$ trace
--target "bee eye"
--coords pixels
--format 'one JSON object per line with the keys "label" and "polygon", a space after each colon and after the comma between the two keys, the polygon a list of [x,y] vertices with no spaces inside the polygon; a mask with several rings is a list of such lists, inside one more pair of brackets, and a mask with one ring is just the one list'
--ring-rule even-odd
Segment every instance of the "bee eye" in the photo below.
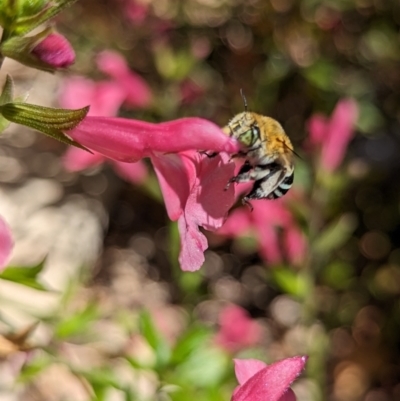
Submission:
{"label": "bee eye", "polygon": [[259,138],[260,134],[260,130],[258,126],[259,125],[253,125],[251,129],[252,129],[252,131],[253,135],[257,138]]}

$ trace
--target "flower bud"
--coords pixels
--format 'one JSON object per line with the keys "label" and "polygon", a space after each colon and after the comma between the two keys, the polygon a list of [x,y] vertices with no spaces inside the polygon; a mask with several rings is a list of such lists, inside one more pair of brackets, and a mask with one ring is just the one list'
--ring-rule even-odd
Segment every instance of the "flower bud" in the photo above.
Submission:
{"label": "flower bud", "polygon": [[32,54],[36,57],[41,61],[45,63],[54,68],[66,68],[75,62],[75,53],[72,47],[65,37],[57,33],[52,33],[49,35],[32,49]]}
{"label": "flower bud", "polygon": [[27,36],[23,37],[17,36],[10,38],[0,45],[0,50],[3,55],[18,61],[27,66],[50,72],[58,68],[65,68],[72,64],[75,59],[75,54],[69,42],[61,35],[53,31],[52,27],[47,29],[33,36]]}

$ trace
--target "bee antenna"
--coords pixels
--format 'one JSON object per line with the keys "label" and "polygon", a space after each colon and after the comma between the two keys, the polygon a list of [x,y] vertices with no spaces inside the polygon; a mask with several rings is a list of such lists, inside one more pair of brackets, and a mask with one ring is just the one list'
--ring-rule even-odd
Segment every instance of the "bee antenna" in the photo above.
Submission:
{"label": "bee antenna", "polygon": [[303,160],[301,156],[295,151],[293,150],[295,149],[292,149],[283,142],[281,143],[296,156],[300,159]]}
{"label": "bee antenna", "polygon": [[240,88],[240,93],[244,103],[244,108],[246,112],[248,111],[248,107],[246,98],[243,92],[243,90],[244,89]]}

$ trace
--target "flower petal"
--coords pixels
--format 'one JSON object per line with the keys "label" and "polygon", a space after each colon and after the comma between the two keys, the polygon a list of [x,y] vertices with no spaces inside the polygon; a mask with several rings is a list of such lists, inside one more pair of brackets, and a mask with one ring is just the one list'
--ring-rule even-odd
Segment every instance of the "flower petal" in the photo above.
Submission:
{"label": "flower petal", "polygon": [[[199,227],[203,227],[209,230],[215,230],[222,226],[226,218],[228,210],[232,207],[234,200],[234,188],[229,188],[226,192],[224,189],[228,180],[232,176],[234,169],[234,163],[228,163],[228,156],[222,154],[212,158],[202,156],[197,152],[186,152],[182,155],[182,159],[186,159],[187,170],[191,179],[190,191],[184,205],[184,211],[178,222],[178,226],[181,238],[181,250],[179,258],[182,270],[187,271],[194,271],[199,269],[202,265],[204,261],[204,257],[203,253],[208,246],[205,236],[200,232]],[[189,165],[193,166],[194,170],[190,170]]]}
{"label": "flower petal", "polygon": [[175,153],[187,150],[208,150],[220,152],[224,151],[231,153],[238,151],[239,145],[235,140],[226,136],[218,126],[211,122],[197,117],[181,119],[163,123],[157,124],[142,121],[119,118],[95,117],[88,116],[75,128],[67,132],[70,137],[89,149],[96,151],[112,159],[129,162],[137,161],[142,158],[152,156],[155,152],[166,153]]}
{"label": "flower petal", "polygon": [[148,175],[148,171],[146,165],[141,161],[133,163],[120,162],[114,161],[113,163],[114,169],[119,176],[125,180],[132,183],[137,184],[142,183],[146,179]]}
{"label": "flower petal", "polygon": [[304,235],[296,226],[292,225],[292,226],[288,227],[285,233],[285,239],[286,251],[288,258],[292,264],[299,265],[305,258],[307,250],[307,243]]}
{"label": "flower petal", "polygon": [[279,401],[296,401],[296,397],[293,391],[289,388],[287,392],[279,398]]}
{"label": "flower petal", "polygon": [[327,134],[327,139],[323,146],[321,156],[321,162],[325,169],[329,171],[334,171],[340,164],[343,158],[349,142],[354,133],[354,128],[358,115],[358,110],[357,103],[351,99],[346,99],[338,102],[338,103],[334,111],[329,124],[329,130]]}
{"label": "flower petal", "polygon": [[235,374],[238,381],[240,385],[242,385],[253,376],[268,365],[262,361],[255,359],[234,359],[235,370]]}
{"label": "flower petal", "polygon": [[4,220],[0,217],[0,271],[5,267],[10,257],[13,246],[13,241],[11,231],[9,227]]}
{"label": "flower petal", "polygon": [[229,162],[229,156],[225,154],[218,155],[212,158],[201,156],[197,151],[194,155],[197,167],[197,180],[195,188],[192,189],[192,196],[189,198],[186,213],[190,209],[191,218],[196,217],[198,224],[208,230],[213,231],[221,227],[227,218],[227,214],[235,201],[234,186],[225,189],[227,183],[234,173],[234,163]]}
{"label": "flower petal", "polygon": [[116,115],[124,100],[125,94],[119,85],[113,82],[101,81],[103,82],[95,82],[79,76],[75,76],[67,79],[64,82],[59,99],[60,105],[66,108],[78,108],[90,105],[90,109],[88,115],[97,116],[114,116]]}
{"label": "flower petal", "polygon": [[97,58],[97,64],[99,69],[114,79],[116,84],[120,85],[121,89],[123,89],[125,94],[125,99],[127,103],[134,107],[146,107],[152,102],[152,94],[149,86],[145,80],[140,75],[135,72],[130,70],[125,60],[121,54],[111,51],[102,51]]}
{"label": "flower petal", "polygon": [[99,70],[108,75],[115,78],[116,77],[127,74],[129,71],[128,65],[122,55],[114,51],[108,50],[104,50],[97,55],[96,60],[97,66]]}
{"label": "flower petal", "polygon": [[285,395],[291,384],[301,372],[306,364],[307,357],[299,357],[288,358],[269,365],[259,371],[238,388],[232,397],[231,401],[279,401],[281,397]]}
{"label": "flower petal", "polygon": [[233,211],[229,216],[227,220],[223,226],[219,229],[217,233],[224,236],[233,237],[240,236],[248,234],[251,228],[252,220],[251,222],[250,216],[245,208],[238,208]]}
{"label": "flower petal", "polygon": [[283,259],[280,245],[278,235],[276,228],[266,222],[264,225],[258,224],[257,229],[257,236],[259,247],[259,251],[261,255],[264,259],[272,264],[277,264],[281,263]]}
{"label": "flower petal", "polygon": [[328,122],[325,116],[318,114],[314,114],[309,120],[307,124],[309,133],[308,141],[312,148],[321,144],[326,139],[325,136],[327,132]]}
{"label": "flower petal", "polygon": [[220,329],[215,337],[216,343],[228,351],[235,352],[243,348],[255,345],[260,340],[261,334],[261,330],[259,324],[251,318],[247,311],[236,305],[227,305],[221,312],[219,320],[220,325]]}
{"label": "flower petal", "polygon": [[[77,171],[81,171],[91,167],[94,167],[108,160],[102,155],[96,152],[90,153],[75,147],[69,147],[63,157],[63,164],[66,169],[73,172]],[[141,161],[133,163],[127,163],[110,160],[113,164],[115,172],[122,178],[127,181],[137,184],[143,182],[146,178],[148,173],[145,164]]]}
{"label": "flower petal", "polygon": [[196,174],[196,169],[193,163],[185,164],[186,158],[184,160],[180,154],[169,154],[165,155],[152,157],[152,162],[160,185],[169,218],[174,221],[178,219],[182,214],[188,197],[189,197],[190,189],[194,183]]}
{"label": "flower petal", "polygon": [[203,264],[205,259],[204,252],[207,249],[208,245],[206,237],[201,233],[197,224],[190,218],[186,219],[187,216],[183,215],[178,219],[178,227],[181,239],[181,249],[179,257],[180,266],[183,271],[197,271]]}
{"label": "flower petal", "polygon": [[69,147],[63,157],[63,164],[65,168],[69,171],[79,171],[101,164],[105,160],[104,156],[98,153],[94,152],[95,153],[90,153],[81,149],[74,147]]}

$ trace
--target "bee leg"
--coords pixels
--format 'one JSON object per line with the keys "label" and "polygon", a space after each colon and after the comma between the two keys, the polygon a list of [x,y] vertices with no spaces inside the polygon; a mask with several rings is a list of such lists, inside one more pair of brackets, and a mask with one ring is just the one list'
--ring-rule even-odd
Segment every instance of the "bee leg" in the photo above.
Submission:
{"label": "bee leg", "polygon": [[240,151],[238,153],[234,154],[232,154],[229,160],[230,161],[236,158],[242,158],[246,157],[246,156],[248,152]]}
{"label": "bee leg", "polygon": [[209,158],[213,158],[217,156],[218,154],[218,152],[215,152],[209,153],[206,151],[199,151],[199,153],[208,157]]}
{"label": "bee leg", "polygon": [[231,178],[229,180],[224,190],[227,190],[233,182],[245,182],[250,180],[251,179],[247,179],[248,172],[253,168],[247,160],[242,166],[239,171],[238,175]]}
{"label": "bee leg", "polygon": [[247,198],[246,197],[242,199],[242,204],[245,205],[250,208],[250,212],[253,212],[254,208]]}
{"label": "bee leg", "polygon": [[265,199],[263,198],[271,199],[275,199],[274,192],[280,184],[285,177],[286,173],[285,169],[279,169],[272,172],[267,176],[255,181],[254,185],[250,193],[243,198],[246,202],[252,199]]}

